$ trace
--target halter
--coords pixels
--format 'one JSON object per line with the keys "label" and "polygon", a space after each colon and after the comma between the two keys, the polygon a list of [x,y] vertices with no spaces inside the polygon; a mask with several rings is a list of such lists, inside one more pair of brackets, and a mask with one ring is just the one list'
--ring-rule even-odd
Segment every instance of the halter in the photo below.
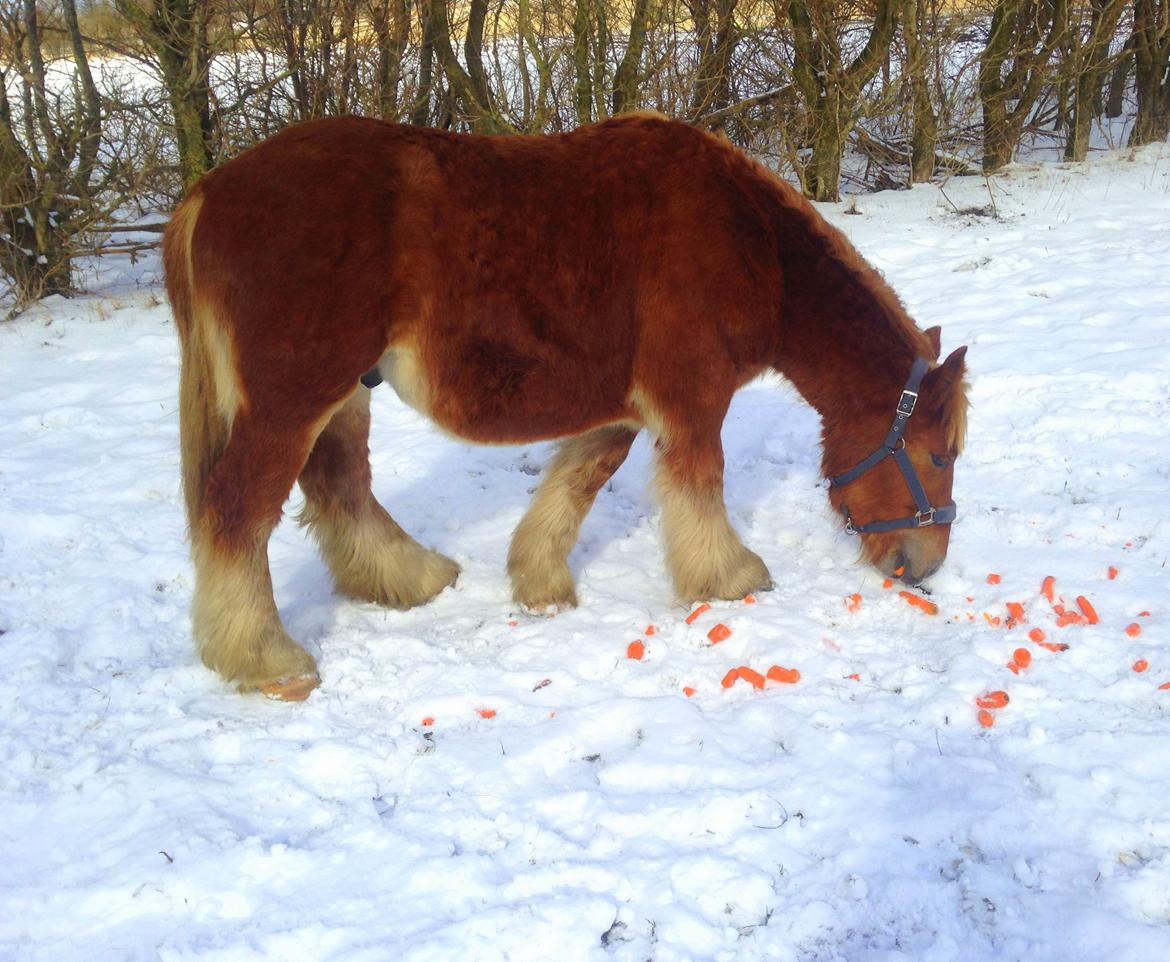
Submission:
{"label": "halter", "polygon": [[831,486],[844,487],[892,455],[904,478],[918,510],[913,516],[858,525],[854,522],[847,505],[843,504],[841,509],[846,518],[845,531],[850,534],[880,533],[909,528],[919,528],[937,524],[949,524],[955,520],[957,508],[954,503],[937,507],[931,505],[905,448],[904,432],[916,405],[919,386],[930,364],[920,357],[915,360],[897,406],[893,423],[881,447],[850,469],[828,479]]}

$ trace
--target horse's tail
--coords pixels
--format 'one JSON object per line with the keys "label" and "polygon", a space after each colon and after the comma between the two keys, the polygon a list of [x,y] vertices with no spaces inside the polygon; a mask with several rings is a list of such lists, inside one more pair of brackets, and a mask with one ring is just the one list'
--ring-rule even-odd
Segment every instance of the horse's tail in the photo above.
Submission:
{"label": "horse's tail", "polygon": [[193,269],[192,240],[203,200],[196,192],[180,205],[171,219],[164,236],[163,250],[166,285],[180,340],[181,360],[179,408],[182,479],[191,537],[197,536],[204,514],[204,502],[209,474],[228,442],[235,405],[230,403],[231,385],[235,382],[228,341],[204,299],[199,298]]}

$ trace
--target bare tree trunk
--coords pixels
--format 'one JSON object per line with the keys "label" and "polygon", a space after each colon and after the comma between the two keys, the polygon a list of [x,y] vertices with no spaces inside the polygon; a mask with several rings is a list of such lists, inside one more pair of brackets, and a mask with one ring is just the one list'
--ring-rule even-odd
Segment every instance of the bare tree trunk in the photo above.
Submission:
{"label": "bare tree trunk", "polygon": [[927,78],[927,66],[930,60],[929,51],[920,43],[923,34],[930,38],[938,22],[929,0],[907,0],[903,28],[907,51],[907,67],[911,96],[911,183],[923,183],[929,181],[935,170],[938,134],[937,119],[930,95],[930,85]]}
{"label": "bare tree trunk", "polygon": [[1170,0],[1135,0],[1134,9],[1135,72],[1138,109],[1130,142],[1134,146],[1165,140],[1170,133]]}
{"label": "bare tree trunk", "polygon": [[593,99],[590,49],[591,19],[590,14],[591,4],[590,0],[574,0],[573,39],[574,93],[574,106],[578,124],[589,124],[593,119]]}
{"label": "bare tree trunk", "polygon": [[[696,71],[690,111],[692,118],[697,119],[709,113],[718,114],[729,106],[731,98],[731,64],[738,38],[734,17],[738,0],[686,0],[695,28],[700,57]],[[725,122],[725,118],[711,125],[712,130],[721,130]]]}
{"label": "bare tree trunk", "polygon": [[650,5],[649,0],[634,0],[634,7],[631,19],[629,35],[625,51],[616,71],[612,96],[612,112],[614,115],[638,108],[638,89],[642,55],[646,40]]}
{"label": "bare tree trunk", "polygon": [[1065,148],[1065,160],[1078,161],[1085,159],[1088,149],[1093,120],[1096,113],[1095,104],[1107,66],[1110,42],[1114,36],[1126,0],[1091,0],[1091,18],[1088,33],[1082,44],[1078,25],[1073,32],[1077,46],[1071,66],[1071,114]]}

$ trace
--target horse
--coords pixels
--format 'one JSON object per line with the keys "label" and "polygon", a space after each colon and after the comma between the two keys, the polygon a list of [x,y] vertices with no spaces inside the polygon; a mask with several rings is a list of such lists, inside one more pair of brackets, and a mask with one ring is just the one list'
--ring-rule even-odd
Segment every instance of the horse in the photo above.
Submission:
{"label": "horse", "polygon": [[766,372],[780,372],[820,414],[829,501],[861,539],[862,556],[884,573],[917,584],[943,562],[949,541],[953,471],[966,431],[965,347],[940,362],[940,329],[919,330],[882,276],[786,182],[718,136],[657,116],[633,115],[550,136],[476,136],[346,116],[292,126],[206,174],[177,208],[164,235],[164,268],[181,348],[179,405],[183,486],[194,568],[193,631],[203,663],[240,689],[284,700],[303,700],[320,682],[316,662],[285,630],[274,601],[266,546],[294,482],[305,494],[303,515],[342,594],[402,610],[426,602],[457,581],[459,565],[411,538],[372,495],[368,445],[370,387],[381,379],[449,436],[484,444],[561,443],[512,539],[506,563],[515,602],[532,612],[555,612],[578,603],[567,559],[586,513],[643,428],[652,434],[667,565],[679,600],[738,599],[773,585],[767,565],[733,531],[724,505],[721,426],[736,389]]}

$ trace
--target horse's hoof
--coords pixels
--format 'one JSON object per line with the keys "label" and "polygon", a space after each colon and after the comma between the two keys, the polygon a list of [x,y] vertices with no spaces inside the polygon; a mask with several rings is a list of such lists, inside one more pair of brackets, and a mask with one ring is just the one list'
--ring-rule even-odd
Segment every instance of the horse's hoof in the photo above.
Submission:
{"label": "horse's hoof", "polygon": [[320,677],[316,674],[281,678],[259,685],[257,689],[264,696],[273,700],[289,702],[298,702],[306,700],[314,689],[320,686]]}

